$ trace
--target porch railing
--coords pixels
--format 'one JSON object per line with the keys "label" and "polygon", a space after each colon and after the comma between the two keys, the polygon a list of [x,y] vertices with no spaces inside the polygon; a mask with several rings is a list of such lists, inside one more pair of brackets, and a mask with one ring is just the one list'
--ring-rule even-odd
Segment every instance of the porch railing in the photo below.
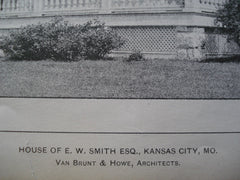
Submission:
{"label": "porch railing", "polygon": [[71,14],[71,12],[76,11],[88,13],[91,13],[91,10],[101,13],[111,13],[115,11],[125,11],[129,12],[142,11],[162,11],[176,10],[176,9],[193,11],[210,12],[214,12],[224,4],[228,0],[0,0],[0,17],[4,16],[19,15],[24,15],[29,16],[40,15],[53,12],[59,12],[60,15],[63,12],[67,12]]}
{"label": "porch railing", "polygon": [[161,9],[168,8],[183,8],[184,6],[184,0],[112,0],[111,3],[111,7],[113,10],[120,9],[126,10],[130,9],[134,10],[135,9],[149,9],[149,10],[158,8],[156,9],[163,8]]}
{"label": "porch railing", "polygon": [[228,0],[199,0],[199,9],[202,11],[210,12],[214,12],[218,9],[222,7],[227,1]]}
{"label": "porch railing", "polygon": [[34,0],[0,0],[0,8],[2,15],[4,12],[4,14],[8,13],[17,12],[32,12],[34,9]]}
{"label": "porch railing", "polygon": [[79,10],[96,9],[100,9],[102,5],[102,0],[42,0],[43,2],[43,10]]}

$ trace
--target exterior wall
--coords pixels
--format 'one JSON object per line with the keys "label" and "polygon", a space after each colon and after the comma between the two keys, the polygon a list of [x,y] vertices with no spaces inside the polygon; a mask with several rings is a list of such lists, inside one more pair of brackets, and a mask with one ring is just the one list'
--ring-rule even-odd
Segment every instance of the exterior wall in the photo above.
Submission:
{"label": "exterior wall", "polygon": [[206,57],[223,56],[227,56],[232,55],[239,54],[240,50],[239,46],[234,41],[230,40],[228,40],[227,35],[227,34],[223,32],[217,31],[214,29],[209,28],[205,30],[206,36],[205,43],[206,41],[205,49],[205,53]]}
{"label": "exterior wall", "polygon": [[[223,41],[225,42],[224,47],[233,47],[226,40],[218,40],[223,35],[212,34],[206,30],[214,25],[214,12],[227,0],[9,0],[5,0],[0,8],[0,33],[5,34],[10,29],[20,28],[23,25],[32,24],[38,22],[45,22],[55,15],[60,15],[64,16],[66,20],[76,24],[83,23],[91,19],[97,18],[102,21],[106,22],[106,24],[116,29],[126,40],[126,44],[121,48],[113,52],[123,55],[135,50],[140,50],[149,56],[156,57],[173,58],[197,60],[213,55],[225,54],[235,54],[240,51],[238,47],[232,48],[220,48]],[[210,43],[214,36],[217,43],[218,51],[214,50],[215,47]]]}
{"label": "exterior wall", "polygon": [[205,33],[204,28],[194,27],[178,27],[177,40],[177,58],[179,59],[196,60],[200,60],[205,57],[204,56],[203,47],[203,43],[205,39]]}

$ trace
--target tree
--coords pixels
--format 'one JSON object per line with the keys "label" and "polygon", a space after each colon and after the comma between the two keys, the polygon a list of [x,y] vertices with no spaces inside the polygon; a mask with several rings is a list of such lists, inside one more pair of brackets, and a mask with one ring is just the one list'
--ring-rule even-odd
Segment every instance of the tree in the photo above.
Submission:
{"label": "tree", "polygon": [[216,20],[227,32],[229,36],[229,40],[230,39],[234,40],[240,47],[240,0],[230,0],[224,4],[222,8],[217,11],[217,16]]}

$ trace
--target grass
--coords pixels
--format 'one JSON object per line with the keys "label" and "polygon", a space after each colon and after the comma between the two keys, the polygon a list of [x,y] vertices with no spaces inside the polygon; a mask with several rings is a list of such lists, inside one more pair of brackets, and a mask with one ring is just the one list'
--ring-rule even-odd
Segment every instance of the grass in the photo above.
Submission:
{"label": "grass", "polygon": [[88,60],[76,62],[55,62],[50,60],[42,61],[0,61],[0,96],[23,97],[70,97],[93,98],[240,98],[240,64],[232,62],[230,63],[214,63],[210,62],[204,63],[185,61],[169,60],[156,59],[136,62],[126,62],[122,60],[112,61],[88,61]]}

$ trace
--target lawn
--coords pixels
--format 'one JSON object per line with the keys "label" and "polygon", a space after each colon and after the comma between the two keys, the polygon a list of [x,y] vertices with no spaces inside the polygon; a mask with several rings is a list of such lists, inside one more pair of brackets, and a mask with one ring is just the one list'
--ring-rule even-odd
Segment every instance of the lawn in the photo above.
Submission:
{"label": "lawn", "polygon": [[204,63],[187,61],[169,60],[156,59],[136,62],[128,62],[121,60],[104,60],[95,61],[85,60],[77,62],[57,62],[49,60],[43,61],[12,61],[0,60],[0,96],[15,97],[70,97],[93,98],[240,98],[240,63],[233,62],[229,63],[211,63],[213,62]]}

